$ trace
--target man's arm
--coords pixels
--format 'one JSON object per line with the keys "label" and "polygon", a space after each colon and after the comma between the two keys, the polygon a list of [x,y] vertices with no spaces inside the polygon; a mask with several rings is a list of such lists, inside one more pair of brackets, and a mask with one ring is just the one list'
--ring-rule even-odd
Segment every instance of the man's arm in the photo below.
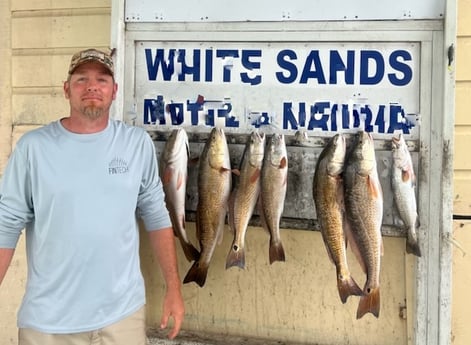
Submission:
{"label": "man's arm", "polygon": [[152,248],[156,259],[162,272],[166,285],[166,292],[163,307],[163,311],[160,328],[166,328],[170,317],[173,317],[174,321],[173,328],[168,335],[169,340],[175,338],[180,330],[184,316],[184,305],[181,290],[181,283],[178,270],[176,250],[173,229],[171,227],[148,232]]}
{"label": "man's arm", "polygon": [[11,248],[0,248],[0,286],[2,282],[4,277],[5,276],[10,264],[15,250]]}

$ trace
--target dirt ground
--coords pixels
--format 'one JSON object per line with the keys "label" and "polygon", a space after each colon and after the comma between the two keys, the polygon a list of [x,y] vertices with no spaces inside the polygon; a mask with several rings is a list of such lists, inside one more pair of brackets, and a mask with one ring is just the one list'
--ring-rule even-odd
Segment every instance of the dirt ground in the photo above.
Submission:
{"label": "dirt ground", "polygon": [[181,330],[176,339],[172,340],[168,340],[166,337],[167,331],[162,331],[158,329],[153,329],[148,331],[149,345],[297,345],[291,342],[276,341],[264,339],[259,339],[243,337],[238,337],[223,335],[211,334],[188,331]]}

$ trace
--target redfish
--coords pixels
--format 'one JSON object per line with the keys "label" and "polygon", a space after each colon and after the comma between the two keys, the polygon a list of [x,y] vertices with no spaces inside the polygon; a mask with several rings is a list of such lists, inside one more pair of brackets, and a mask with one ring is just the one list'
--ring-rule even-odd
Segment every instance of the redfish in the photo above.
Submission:
{"label": "redfish", "polygon": [[381,230],[383,211],[383,196],[377,170],[373,138],[368,132],[358,132],[354,145],[346,158],[344,171],[345,205],[348,224],[347,230],[349,242],[363,270],[366,274],[366,280],[357,310],[357,320],[368,312],[379,318],[380,308],[380,277],[381,257],[383,250]]}

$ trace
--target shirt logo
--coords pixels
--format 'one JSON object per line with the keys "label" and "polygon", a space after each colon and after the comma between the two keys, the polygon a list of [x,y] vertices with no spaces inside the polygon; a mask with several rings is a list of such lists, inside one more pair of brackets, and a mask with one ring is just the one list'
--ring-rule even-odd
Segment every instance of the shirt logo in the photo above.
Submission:
{"label": "shirt logo", "polygon": [[127,162],[123,159],[118,157],[115,158],[110,161],[109,166],[109,173],[110,175],[121,174],[127,173],[129,170]]}

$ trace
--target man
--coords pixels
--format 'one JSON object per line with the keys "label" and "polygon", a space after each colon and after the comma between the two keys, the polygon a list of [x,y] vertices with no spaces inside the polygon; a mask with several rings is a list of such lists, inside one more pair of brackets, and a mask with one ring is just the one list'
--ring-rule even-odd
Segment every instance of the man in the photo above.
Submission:
{"label": "man", "polygon": [[166,283],[161,327],[166,328],[170,317],[174,320],[172,329],[167,336],[172,339],[177,335],[183,321],[184,311],[173,232],[164,199],[153,142],[143,129],[129,126],[110,118],[109,110],[117,92],[111,55],[90,48],[72,56],[64,93],[70,104],[70,115],[26,134],[19,140],[4,173],[0,190],[0,285],[10,263],[21,231],[25,227],[28,274],[25,295],[18,314],[19,345],[83,345],[88,344],[115,345],[144,345],[146,341],[144,309],[145,299],[144,283],[139,264],[139,235],[136,217],[142,219]]}

